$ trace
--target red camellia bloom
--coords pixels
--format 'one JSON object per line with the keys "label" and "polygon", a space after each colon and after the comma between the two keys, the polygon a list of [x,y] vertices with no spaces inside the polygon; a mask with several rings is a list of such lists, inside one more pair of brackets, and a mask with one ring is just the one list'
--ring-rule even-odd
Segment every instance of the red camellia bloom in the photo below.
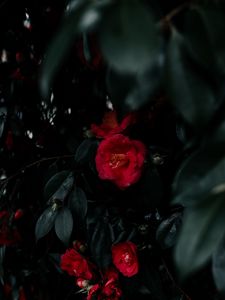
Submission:
{"label": "red camellia bloom", "polygon": [[65,271],[70,275],[80,277],[87,280],[91,280],[93,277],[92,267],[90,263],[80,254],[75,250],[74,249],[70,249],[66,251],[66,253],[61,256],[61,269]]}
{"label": "red camellia bloom", "polygon": [[122,132],[130,125],[134,124],[136,120],[136,119],[135,115],[131,113],[126,116],[119,125],[117,120],[117,116],[115,111],[109,111],[111,112],[106,112],[103,118],[103,121],[101,125],[92,124],[91,126],[91,130],[94,135],[100,138],[106,138],[115,134],[121,133]]}
{"label": "red camellia bloom", "polygon": [[95,159],[96,163],[96,167],[100,178],[104,180],[109,180],[115,183],[119,188],[124,189],[137,182],[141,175],[143,167],[146,154],[146,148],[144,144],[140,141],[132,140],[125,136],[120,134],[117,134],[102,141],[99,145]]}
{"label": "red camellia bloom", "polygon": [[113,263],[122,274],[127,277],[130,277],[138,273],[139,269],[139,265],[137,255],[137,248],[135,244],[129,241],[127,242],[119,243],[115,245],[112,246],[112,255]]}

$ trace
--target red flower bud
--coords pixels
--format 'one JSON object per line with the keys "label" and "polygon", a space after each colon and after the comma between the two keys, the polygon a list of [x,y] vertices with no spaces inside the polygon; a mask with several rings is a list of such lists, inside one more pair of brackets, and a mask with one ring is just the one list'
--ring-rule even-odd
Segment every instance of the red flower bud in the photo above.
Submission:
{"label": "red flower bud", "polygon": [[78,278],[76,281],[77,286],[83,289],[83,288],[87,288],[89,285],[89,281],[82,278]]}
{"label": "red flower bud", "polygon": [[15,218],[13,219],[18,220],[22,217],[23,217],[24,213],[25,212],[21,209],[19,209],[15,212],[14,217]]}

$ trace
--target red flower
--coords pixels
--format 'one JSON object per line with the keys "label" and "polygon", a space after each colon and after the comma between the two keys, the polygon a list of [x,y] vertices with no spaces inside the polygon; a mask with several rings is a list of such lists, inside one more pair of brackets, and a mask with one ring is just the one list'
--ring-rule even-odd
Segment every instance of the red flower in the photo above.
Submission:
{"label": "red flower", "polygon": [[141,175],[143,167],[146,154],[146,149],[143,143],[135,140],[131,140],[123,135],[117,134],[102,141],[99,145],[95,159],[96,163],[96,167],[100,178],[104,180],[109,180],[115,183],[119,188],[123,189],[128,187],[132,184],[136,183],[139,179]]}
{"label": "red flower", "polygon": [[80,277],[87,280],[91,280],[93,277],[92,267],[90,263],[80,254],[75,250],[74,249],[70,249],[66,251],[66,253],[61,256],[61,269],[65,271],[70,275]]}
{"label": "red flower", "polygon": [[119,277],[118,272],[111,268],[112,269],[107,270],[104,277],[104,282],[103,286],[101,290],[101,294],[99,296],[99,300],[103,299],[114,300],[119,300],[122,295],[122,291],[121,290],[118,286],[118,279]]}
{"label": "red flower", "polygon": [[103,118],[103,121],[101,125],[92,124],[91,126],[91,130],[93,134],[100,138],[106,138],[115,134],[123,132],[128,126],[136,122],[136,118],[134,114],[129,114],[124,118],[120,124],[119,124],[117,120],[117,116],[115,111],[110,111],[112,112],[106,112]]}
{"label": "red flower", "polygon": [[93,285],[90,289],[88,293],[87,300],[91,300],[94,295],[98,292],[100,288],[100,284],[97,284]]}
{"label": "red flower", "polygon": [[4,210],[0,212],[0,245],[3,245],[8,246],[16,244],[21,238],[19,233],[16,228],[12,226],[10,218],[10,214],[9,212]]}
{"label": "red flower", "polygon": [[112,268],[110,268],[110,269],[106,271],[103,277],[102,284],[96,284],[89,289],[87,300],[91,300],[93,296],[97,294],[97,299],[100,300],[119,300],[122,294],[121,290],[118,286],[118,280],[119,276],[117,271]]}
{"label": "red flower", "polygon": [[125,276],[130,277],[138,273],[139,269],[139,265],[137,255],[137,250],[136,245],[129,241],[127,242],[119,243],[115,245],[112,246],[112,256],[113,262],[114,264],[121,273]]}

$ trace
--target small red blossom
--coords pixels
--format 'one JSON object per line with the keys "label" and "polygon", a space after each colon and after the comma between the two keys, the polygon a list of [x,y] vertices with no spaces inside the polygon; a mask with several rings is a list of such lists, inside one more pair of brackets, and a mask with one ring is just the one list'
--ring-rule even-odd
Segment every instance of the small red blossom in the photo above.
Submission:
{"label": "small red blossom", "polygon": [[147,151],[145,146],[141,141],[131,140],[127,137],[121,134],[117,134],[102,141],[99,145],[96,156],[95,160],[96,164],[96,168],[98,172],[100,178],[104,180],[109,180],[115,183],[120,189],[124,189],[137,182],[141,176]]}
{"label": "small red blossom", "polygon": [[0,245],[3,245],[8,246],[16,244],[21,238],[19,233],[15,227],[11,224],[10,219],[10,214],[9,212],[4,210],[0,212]]}
{"label": "small red blossom", "polygon": [[72,249],[68,249],[65,254],[64,253],[61,257],[61,269],[65,271],[70,275],[83,278],[83,279],[90,280],[93,278],[93,269],[91,264],[79,253],[76,250]]}
{"label": "small red blossom", "polygon": [[136,120],[136,119],[135,115],[131,113],[126,116],[121,122],[122,123],[118,123],[116,111],[111,111],[110,112],[106,112],[103,118],[103,121],[101,125],[92,124],[91,126],[91,130],[93,134],[97,137],[102,138],[106,138],[115,134],[117,134],[123,132],[130,125],[134,124]]}
{"label": "small red blossom", "polygon": [[137,254],[137,248],[135,244],[129,241],[127,242],[119,243],[115,245],[112,246],[112,256],[113,262],[114,264],[117,268],[124,276],[129,277],[133,276],[138,273],[139,269],[139,264]]}
{"label": "small red blossom", "polygon": [[87,300],[91,300],[94,295],[99,291],[101,287],[100,284],[96,284],[94,285],[89,289],[88,293]]}
{"label": "small red blossom", "polygon": [[16,210],[16,211],[14,215],[14,219],[17,220],[18,220],[23,217],[24,213],[25,212],[21,209],[20,209]]}
{"label": "small red blossom", "polygon": [[78,278],[76,281],[76,285],[81,288],[83,289],[88,287],[89,285],[89,280],[84,279],[82,278]]}

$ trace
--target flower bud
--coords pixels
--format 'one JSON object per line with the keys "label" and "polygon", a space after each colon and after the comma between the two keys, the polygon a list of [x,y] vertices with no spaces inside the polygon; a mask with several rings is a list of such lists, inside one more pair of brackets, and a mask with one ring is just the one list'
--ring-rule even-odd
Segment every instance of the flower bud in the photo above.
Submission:
{"label": "flower bud", "polygon": [[89,285],[89,280],[86,280],[82,278],[78,278],[76,281],[77,286],[83,289],[83,288],[87,288]]}

